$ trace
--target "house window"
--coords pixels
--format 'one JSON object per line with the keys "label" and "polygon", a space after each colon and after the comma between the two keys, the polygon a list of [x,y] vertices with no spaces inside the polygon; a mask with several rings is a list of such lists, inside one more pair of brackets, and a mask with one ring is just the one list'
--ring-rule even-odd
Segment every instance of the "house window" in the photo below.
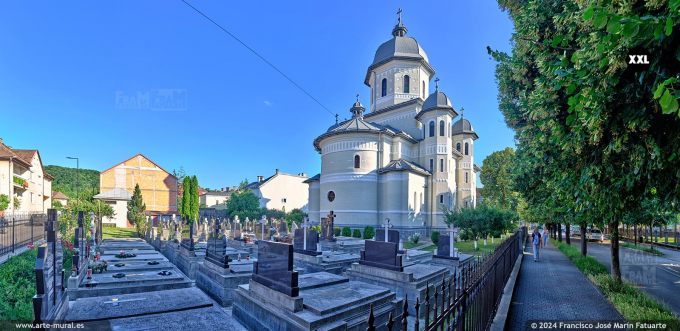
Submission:
{"label": "house window", "polygon": [[428,160],[430,161],[429,169],[432,174],[433,171],[434,163],[433,159]]}
{"label": "house window", "polygon": [[423,81],[422,84],[422,98],[425,99],[426,97],[426,92],[425,81]]}
{"label": "house window", "polygon": [[404,76],[403,85],[403,93],[410,93],[410,77],[407,75]]}
{"label": "house window", "polygon": [[444,172],[444,159],[440,159],[440,172]]}
{"label": "house window", "polygon": [[460,152],[461,152],[461,144],[459,143],[457,143],[456,146],[457,151]]}
{"label": "house window", "polygon": [[466,141],[465,146],[465,153],[463,154],[468,155],[469,155],[469,145]]}
{"label": "house window", "polygon": [[444,195],[442,194],[440,194],[439,197],[439,203],[442,204],[443,204],[444,199]]}
{"label": "house window", "polygon": [[430,121],[429,124],[429,137],[434,137],[435,133],[435,125],[434,121]]}
{"label": "house window", "polygon": [[286,197],[285,199],[284,197],[282,200],[282,203],[286,203],[287,201]]}
{"label": "house window", "polygon": [[468,172],[465,172],[465,183],[468,183]]}
{"label": "house window", "polygon": [[354,158],[354,168],[356,169],[360,168],[360,157],[359,155],[355,155]]}
{"label": "house window", "polygon": [[387,92],[387,82],[386,78],[383,78],[381,84],[381,97],[382,97],[386,96]]}
{"label": "house window", "polygon": [[440,120],[439,125],[439,135],[441,136],[445,136],[445,122],[442,120]]}

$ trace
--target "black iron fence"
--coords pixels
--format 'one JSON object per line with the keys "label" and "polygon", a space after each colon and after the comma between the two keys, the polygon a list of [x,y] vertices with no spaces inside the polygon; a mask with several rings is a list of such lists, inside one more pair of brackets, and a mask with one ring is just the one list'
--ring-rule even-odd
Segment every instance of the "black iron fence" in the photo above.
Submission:
{"label": "black iron fence", "polygon": [[372,306],[370,309],[368,321],[368,331],[381,329],[394,330],[445,330],[489,330],[501,299],[504,287],[512,271],[516,260],[522,251],[522,246],[526,238],[526,228],[522,228],[496,248],[492,253],[476,258],[439,284],[432,284],[427,287],[425,298],[422,302],[418,297],[415,304],[416,316],[420,316],[421,310],[425,310],[424,321],[415,317],[410,328],[408,320],[408,300],[404,299],[404,306],[401,316],[393,316],[391,312],[385,325],[376,325]]}
{"label": "black iron fence", "polygon": [[680,247],[680,233],[674,225],[669,226],[664,226],[652,228],[648,226],[625,226],[619,229],[621,237],[627,238],[630,240],[636,240],[640,242],[661,244],[666,245]]}
{"label": "black iron fence", "polygon": [[44,223],[46,219],[46,214],[26,213],[5,213],[0,219],[0,257],[10,253],[14,253],[22,247],[40,240],[44,239]]}

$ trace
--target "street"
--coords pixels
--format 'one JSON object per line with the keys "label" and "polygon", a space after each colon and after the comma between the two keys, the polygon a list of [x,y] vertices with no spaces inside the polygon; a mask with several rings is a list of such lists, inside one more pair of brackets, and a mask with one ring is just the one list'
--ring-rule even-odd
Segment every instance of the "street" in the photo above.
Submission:
{"label": "street", "polygon": [[[642,290],[666,306],[678,316],[680,316],[680,273],[680,252],[662,248],[655,246],[655,248],[664,253],[664,256],[657,256],[636,250],[620,247],[620,260],[622,276],[625,280],[629,281],[635,284]],[[601,244],[593,242],[588,242],[588,255],[592,256],[605,265],[610,271],[611,263],[610,244],[606,242]],[[580,247],[580,239],[571,238],[572,244],[576,247]]]}

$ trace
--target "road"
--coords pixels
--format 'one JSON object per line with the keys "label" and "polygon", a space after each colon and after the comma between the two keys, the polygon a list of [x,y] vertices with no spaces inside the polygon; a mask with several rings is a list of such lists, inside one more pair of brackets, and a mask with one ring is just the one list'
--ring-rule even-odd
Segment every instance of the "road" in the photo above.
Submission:
{"label": "road", "polygon": [[[680,275],[680,251],[665,249],[654,246],[665,255],[661,256],[656,256],[636,250],[620,247],[620,260],[622,276],[625,279],[635,284],[639,288],[665,305],[678,316],[680,316]],[[611,270],[611,261],[610,244],[589,242],[588,245],[588,255],[592,256]],[[580,248],[580,239],[572,238],[572,245]]]}

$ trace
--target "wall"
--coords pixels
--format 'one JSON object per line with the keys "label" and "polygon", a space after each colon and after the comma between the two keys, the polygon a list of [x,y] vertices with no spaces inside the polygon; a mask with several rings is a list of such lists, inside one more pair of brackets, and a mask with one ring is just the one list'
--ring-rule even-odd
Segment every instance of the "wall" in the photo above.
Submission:
{"label": "wall", "polygon": [[308,185],[304,182],[309,177],[279,173],[268,181],[259,187],[259,192],[261,199],[261,206],[270,209],[290,211],[297,208],[307,211],[309,196]]}

